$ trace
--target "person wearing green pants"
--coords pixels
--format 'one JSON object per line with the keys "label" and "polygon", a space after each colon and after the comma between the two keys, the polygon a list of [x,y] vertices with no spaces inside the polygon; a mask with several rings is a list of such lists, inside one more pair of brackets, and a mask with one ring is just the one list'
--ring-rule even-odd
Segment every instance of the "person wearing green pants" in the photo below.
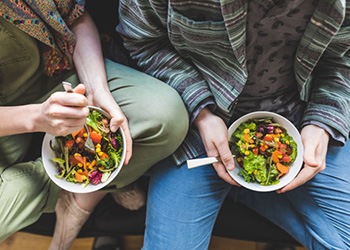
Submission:
{"label": "person wearing green pants", "polygon": [[[24,2],[15,6],[11,1],[4,1],[0,7],[0,106],[0,205],[0,242],[13,233],[35,222],[43,213],[56,211],[57,221],[50,249],[68,249],[95,206],[107,192],[115,192],[115,199],[130,209],[138,209],[129,204],[123,204],[123,193],[129,197],[140,198],[140,190],[135,188],[134,182],[156,163],[170,155],[179,147],[187,132],[189,122],[187,112],[181,99],[175,90],[158,80],[136,70],[103,58],[96,29],[89,15],[84,9],[84,1],[31,1],[31,10],[50,10],[40,14],[32,12]],[[87,105],[95,105],[104,109],[112,116],[110,130],[114,131],[120,127],[125,131],[127,145],[126,164],[107,190],[86,194],[73,194],[59,189],[49,178],[44,169],[41,158],[30,161],[24,161],[35,134],[45,132],[54,135],[65,135],[76,131],[82,127],[89,112]],[[69,81],[74,87],[73,93],[64,93],[61,81]],[[17,20],[28,20],[21,23]],[[74,13],[68,14],[68,9]]]}

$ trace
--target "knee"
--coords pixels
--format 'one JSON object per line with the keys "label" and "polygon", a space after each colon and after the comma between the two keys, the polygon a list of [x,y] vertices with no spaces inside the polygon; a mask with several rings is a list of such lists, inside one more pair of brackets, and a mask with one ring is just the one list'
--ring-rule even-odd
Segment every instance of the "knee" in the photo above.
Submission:
{"label": "knee", "polygon": [[0,216],[0,222],[2,225],[6,225],[6,230],[2,236],[0,233],[0,239],[7,236],[36,221],[39,217],[46,203],[48,190],[47,189],[48,177],[40,171],[39,172],[27,165],[23,164],[19,164],[9,167],[1,174],[0,193],[0,198],[1,204],[4,204],[4,208]]}
{"label": "knee", "polygon": [[129,117],[129,126],[135,145],[150,146],[154,152],[161,152],[162,156],[167,156],[175,151],[180,145],[184,139],[188,131],[189,121],[188,114],[181,98],[175,90],[164,84],[160,84],[156,91],[147,94],[143,94],[141,98],[137,100],[137,108],[133,110],[133,114]]}
{"label": "knee", "polygon": [[160,137],[164,138],[164,142],[169,144],[169,143],[176,147],[174,150],[179,146],[184,139],[187,133],[189,125],[189,120],[188,113],[184,104],[181,98],[175,90],[171,89],[172,90],[168,92],[159,97],[155,102],[156,102],[152,109],[153,110],[152,115],[155,117],[151,118],[159,124],[155,124],[159,129]]}

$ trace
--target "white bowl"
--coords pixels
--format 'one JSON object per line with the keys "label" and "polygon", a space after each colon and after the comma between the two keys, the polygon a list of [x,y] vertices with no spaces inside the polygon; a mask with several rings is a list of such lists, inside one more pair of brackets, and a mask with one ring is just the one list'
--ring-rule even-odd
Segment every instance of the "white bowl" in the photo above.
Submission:
{"label": "white bowl", "polygon": [[300,134],[296,127],[287,119],[284,117],[275,113],[266,111],[257,111],[245,115],[236,120],[228,129],[229,140],[234,132],[239,126],[242,123],[248,120],[258,118],[264,118],[271,117],[274,122],[278,123],[285,128],[287,132],[295,141],[297,145],[297,155],[295,160],[290,166],[288,173],[281,177],[279,183],[273,185],[269,185],[265,186],[255,182],[247,183],[242,176],[238,175],[238,173],[241,168],[237,166],[231,171],[227,171],[233,179],[242,186],[246,188],[254,191],[263,192],[267,192],[274,191],[280,189],[292,181],[296,177],[300,170],[303,164],[303,147]]}
{"label": "white bowl", "polygon": [[120,127],[119,130],[122,136],[123,142],[123,149],[120,162],[117,168],[113,171],[109,177],[105,182],[101,182],[98,184],[91,184],[86,185],[83,183],[77,183],[69,182],[63,179],[57,178],[56,176],[58,173],[57,168],[55,164],[51,159],[56,157],[54,152],[50,146],[51,139],[54,146],[56,142],[55,136],[49,134],[45,134],[42,145],[42,159],[44,167],[47,173],[53,182],[61,188],[68,191],[75,193],[88,193],[96,191],[101,189],[109,184],[118,175],[122,168],[125,158],[126,151],[125,148],[126,142],[124,132]]}

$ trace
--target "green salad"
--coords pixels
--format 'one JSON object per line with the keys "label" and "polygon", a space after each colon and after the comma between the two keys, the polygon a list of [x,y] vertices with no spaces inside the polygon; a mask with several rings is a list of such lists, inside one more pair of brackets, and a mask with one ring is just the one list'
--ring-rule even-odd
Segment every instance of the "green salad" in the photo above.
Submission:
{"label": "green salad", "polygon": [[82,183],[96,185],[107,180],[114,170],[117,169],[121,160],[123,149],[123,139],[119,130],[114,133],[109,129],[109,120],[96,110],[92,110],[89,115],[86,122],[95,148],[95,152],[85,149],[85,143],[87,134],[84,128],[66,136],[56,136],[55,139],[57,143],[54,146],[51,140],[50,143],[50,147],[55,153],[55,157],[51,159],[55,164],[57,169],[57,178],[64,179],[69,182],[78,183]]}
{"label": "green salad", "polygon": [[232,145],[231,149],[236,156],[237,161],[241,168],[238,174],[243,177],[246,182],[255,182],[261,185],[273,185],[279,183],[281,177],[288,173],[291,164],[295,161],[297,153],[297,145],[293,138],[287,133],[286,129],[277,123],[274,122],[272,118],[266,118],[264,119],[252,119],[242,123],[232,135],[231,140]]}

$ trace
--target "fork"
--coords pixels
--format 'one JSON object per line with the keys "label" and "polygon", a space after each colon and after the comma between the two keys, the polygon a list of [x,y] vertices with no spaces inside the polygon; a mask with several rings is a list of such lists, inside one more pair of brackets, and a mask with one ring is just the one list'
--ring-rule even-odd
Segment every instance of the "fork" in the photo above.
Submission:
{"label": "fork", "polygon": [[[95,153],[95,147],[93,142],[91,138],[89,129],[86,123],[84,125],[85,130],[87,134],[86,140],[84,146],[90,151],[94,153]],[[64,88],[67,93],[72,93],[73,91],[73,89],[71,83],[67,82],[62,82]]]}
{"label": "fork", "polygon": [[[219,162],[221,161],[220,157],[216,156],[217,157],[209,157],[193,159],[187,160],[187,163],[188,169],[194,168],[210,164],[214,163]],[[232,156],[236,162],[235,156],[236,157],[237,156],[233,155]]]}

